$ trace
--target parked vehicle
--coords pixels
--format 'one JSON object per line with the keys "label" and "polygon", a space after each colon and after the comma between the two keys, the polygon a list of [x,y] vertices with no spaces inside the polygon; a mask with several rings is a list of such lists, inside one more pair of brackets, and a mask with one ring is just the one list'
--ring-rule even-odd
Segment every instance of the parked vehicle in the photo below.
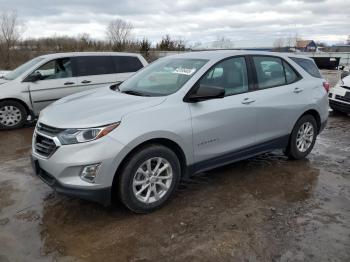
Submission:
{"label": "parked vehicle", "polygon": [[138,213],[149,212],[163,205],[174,193],[180,180],[193,174],[257,155],[275,149],[283,149],[286,155],[293,159],[302,159],[311,152],[317,136],[325,127],[328,116],[328,104],[327,91],[323,85],[324,81],[311,59],[290,54],[242,51],[210,51],[188,53],[162,58],[141,70],[119,86],[76,94],[62,99],[47,107],[40,115],[33,138],[32,161],[36,173],[47,183],[61,193],[95,201],[107,205],[111,203],[112,196],[116,196],[131,210]]}
{"label": "parked vehicle", "polygon": [[111,53],[99,52],[89,53],[85,52],[83,53],[63,53],[46,55],[35,58],[22,65],[11,72],[6,74],[0,81],[0,129],[12,129],[20,127],[26,122],[28,118],[32,119],[38,116],[39,112],[49,104],[65,96],[75,93],[105,86],[124,81],[135,72],[148,64],[141,55],[128,53]]}
{"label": "parked vehicle", "polygon": [[330,90],[329,95],[329,105],[333,110],[334,111],[340,113],[350,114],[350,76],[345,76]]}

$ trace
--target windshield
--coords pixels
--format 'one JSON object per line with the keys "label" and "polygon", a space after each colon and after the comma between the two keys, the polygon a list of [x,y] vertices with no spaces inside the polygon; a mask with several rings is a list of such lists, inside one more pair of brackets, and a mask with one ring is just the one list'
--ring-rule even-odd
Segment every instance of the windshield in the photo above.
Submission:
{"label": "windshield", "polygon": [[200,59],[169,58],[165,58],[155,62],[136,74],[128,80],[121,84],[119,88],[121,92],[134,95],[147,96],[165,96],[174,93],[182,87],[202,66],[208,62],[208,60]]}
{"label": "windshield", "polygon": [[4,76],[4,79],[9,80],[13,80],[20,76],[22,74],[26,71],[30,69],[30,68],[44,59],[45,58],[35,58],[25,63],[18,67],[14,70]]}

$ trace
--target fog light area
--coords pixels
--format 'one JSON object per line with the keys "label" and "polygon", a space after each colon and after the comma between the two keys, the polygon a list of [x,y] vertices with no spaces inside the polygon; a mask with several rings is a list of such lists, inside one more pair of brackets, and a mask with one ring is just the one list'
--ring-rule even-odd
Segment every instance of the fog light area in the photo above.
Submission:
{"label": "fog light area", "polygon": [[89,165],[84,167],[81,172],[80,176],[82,180],[92,183],[94,183],[95,179],[98,174],[101,164],[92,164],[94,165]]}

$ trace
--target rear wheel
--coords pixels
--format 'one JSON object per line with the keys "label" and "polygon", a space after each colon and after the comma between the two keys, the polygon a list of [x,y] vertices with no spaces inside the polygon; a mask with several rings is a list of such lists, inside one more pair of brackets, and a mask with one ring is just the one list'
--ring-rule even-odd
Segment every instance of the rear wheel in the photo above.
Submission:
{"label": "rear wheel", "polygon": [[22,104],[16,101],[4,101],[0,102],[0,129],[13,129],[21,127],[25,124],[28,115],[26,110]]}
{"label": "rear wheel", "polygon": [[179,161],[175,153],[168,148],[161,145],[149,145],[136,152],[127,161],[120,175],[118,184],[119,190],[119,196],[122,203],[128,208],[134,212],[139,213],[148,213],[164,205],[173,195],[179,182],[181,175],[181,170]]}
{"label": "rear wheel", "polygon": [[314,146],[316,140],[317,134],[317,125],[316,121],[314,117],[310,115],[304,115],[299,119],[295,125],[291,135],[288,147],[285,152],[287,156],[291,159],[301,159],[306,157],[312,150]]}

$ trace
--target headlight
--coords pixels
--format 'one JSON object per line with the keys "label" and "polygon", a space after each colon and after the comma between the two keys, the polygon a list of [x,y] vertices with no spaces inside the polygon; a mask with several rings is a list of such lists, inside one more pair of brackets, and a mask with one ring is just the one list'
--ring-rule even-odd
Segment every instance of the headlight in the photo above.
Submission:
{"label": "headlight", "polygon": [[68,129],[62,132],[57,135],[58,138],[62,144],[63,145],[67,145],[71,144],[82,143],[92,141],[100,138],[106,135],[119,126],[120,122],[106,126],[93,128],[77,129]]}

